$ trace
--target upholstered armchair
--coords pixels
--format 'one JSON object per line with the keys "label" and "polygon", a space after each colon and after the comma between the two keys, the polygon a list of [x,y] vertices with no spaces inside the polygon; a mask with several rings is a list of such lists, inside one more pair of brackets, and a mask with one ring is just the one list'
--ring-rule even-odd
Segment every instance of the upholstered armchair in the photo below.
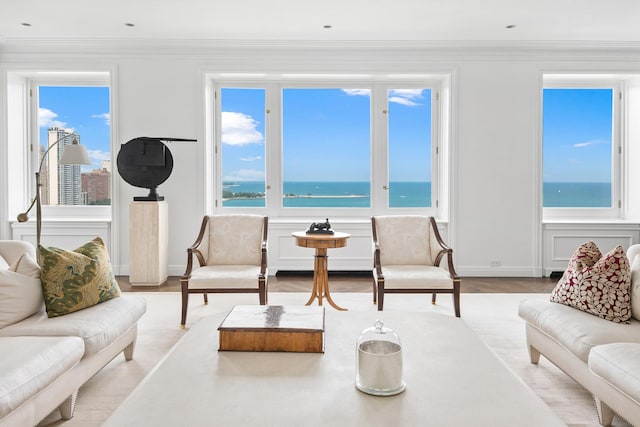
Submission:
{"label": "upholstered armchair", "polygon": [[[193,245],[187,249],[187,268],[181,279],[182,301],[181,328],[186,326],[189,293],[203,293],[204,303],[208,303],[208,293],[259,293],[259,304],[265,305],[267,301],[267,248],[268,216],[239,214],[237,215],[226,215],[204,216],[199,233]],[[194,257],[198,262],[194,267]]]}
{"label": "upholstered armchair", "polygon": [[[455,271],[453,261],[453,250],[443,242],[433,217],[413,215],[389,215],[371,217],[372,224],[374,259],[373,279],[374,283],[374,304],[377,297],[378,311],[383,309],[385,294],[396,293],[432,293],[432,304],[435,304],[437,293],[452,293],[456,318],[460,316],[460,280]],[[445,255],[447,259],[447,268],[440,267]]]}

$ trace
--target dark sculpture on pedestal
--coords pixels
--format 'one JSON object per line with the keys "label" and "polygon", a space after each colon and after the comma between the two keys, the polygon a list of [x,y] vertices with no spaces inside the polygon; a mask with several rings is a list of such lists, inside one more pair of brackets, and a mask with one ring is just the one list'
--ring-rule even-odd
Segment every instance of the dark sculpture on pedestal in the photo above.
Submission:
{"label": "dark sculpture on pedestal", "polygon": [[157,194],[157,186],[166,181],[172,172],[173,164],[173,158],[169,150],[162,141],[197,141],[192,139],[171,138],[137,137],[122,145],[117,157],[117,166],[120,176],[128,183],[134,186],[149,189],[148,196],[134,197],[134,201],[161,201],[165,198]]}

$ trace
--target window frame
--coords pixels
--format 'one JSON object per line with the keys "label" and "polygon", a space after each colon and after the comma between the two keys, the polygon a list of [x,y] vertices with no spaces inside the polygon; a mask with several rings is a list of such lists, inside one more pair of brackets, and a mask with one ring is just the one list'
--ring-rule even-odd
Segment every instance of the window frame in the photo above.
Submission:
{"label": "window frame", "polygon": [[[52,87],[109,87],[109,113],[113,119],[113,90],[110,73],[106,71],[97,71],[95,72],[64,72],[38,73],[34,76],[27,77],[26,84],[30,95],[27,120],[30,136],[29,140],[28,179],[30,189],[35,188],[35,174],[38,169],[40,161],[40,152],[38,148],[41,142],[39,138],[40,133],[39,118],[39,87],[43,86]],[[50,220],[57,219],[110,219],[112,215],[112,208],[115,197],[113,189],[115,161],[113,152],[114,130],[113,124],[111,122],[109,136],[112,169],[111,176],[112,197],[110,205],[42,205],[42,215]],[[32,190],[27,197],[30,201],[34,196]]]}
{"label": "window frame", "polygon": [[621,101],[625,86],[623,78],[615,78],[610,75],[603,76],[566,74],[543,75],[543,86],[540,93],[541,99],[541,117],[540,121],[541,131],[540,135],[542,153],[544,153],[543,125],[544,107],[544,89],[612,89],[612,113],[611,176],[611,191],[612,207],[544,207],[544,156],[541,165],[541,202],[543,214],[543,221],[568,220],[614,220],[623,218],[623,161],[622,118],[624,113]]}
{"label": "window frame", "polygon": [[[213,160],[209,164],[213,165],[214,171],[211,175],[210,192],[213,196],[212,211],[222,213],[255,213],[278,217],[358,217],[385,214],[418,214],[442,217],[443,208],[439,202],[441,189],[445,180],[442,150],[440,145],[449,140],[443,121],[443,102],[442,95],[447,76],[441,75],[388,77],[390,76],[300,75],[293,77],[264,75],[259,77],[238,75],[212,75],[210,88],[213,92],[214,105],[208,116],[213,122]],[[361,208],[352,207],[340,208],[313,207],[303,208],[284,207],[281,202],[283,190],[282,137],[282,91],[287,88],[371,89],[370,114],[370,206]],[[266,90],[266,107],[269,113],[265,115],[265,179],[266,207],[222,207],[222,156],[220,119],[221,109],[221,88],[257,88]],[[417,89],[431,89],[431,207],[388,208],[388,191],[384,190],[388,183],[388,123],[382,111],[388,109],[387,91],[394,89]]]}

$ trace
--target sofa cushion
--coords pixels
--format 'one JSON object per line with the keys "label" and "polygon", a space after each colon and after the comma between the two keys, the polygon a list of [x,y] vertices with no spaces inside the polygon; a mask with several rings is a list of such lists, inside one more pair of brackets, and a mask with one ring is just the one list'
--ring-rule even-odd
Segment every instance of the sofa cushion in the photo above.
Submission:
{"label": "sofa cushion", "polygon": [[630,288],[631,297],[632,315],[636,320],[640,320],[640,243],[629,247],[627,254],[631,267],[631,290]]}
{"label": "sofa cushion", "polygon": [[56,317],[80,310],[111,299],[120,295],[120,290],[113,274],[108,253],[101,238],[97,237],[92,241],[87,243],[72,251],[51,247],[47,248],[39,246],[39,262],[41,266],[41,278],[46,309],[49,317]]}
{"label": "sofa cushion", "polygon": [[628,321],[631,316],[631,300],[629,291],[631,282],[629,262],[625,253],[620,245],[615,248],[602,257],[598,256],[600,252],[593,242],[587,242],[579,247],[572,256],[566,271],[551,294],[551,301],[567,305],[597,316],[604,319],[619,323]]}
{"label": "sofa cushion", "polygon": [[597,345],[619,342],[625,342],[640,343],[640,322],[632,319],[629,324],[609,322],[585,312],[564,305],[542,300],[524,300],[519,304],[518,312],[519,316],[538,329],[549,336],[586,363],[591,349]]}
{"label": "sofa cushion", "polygon": [[588,361],[590,370],[636,401],[640,404],[640,344],[630,343],[615,343],[594,347],[590,353]]}
{"label": "sofa cushion", "polygon": [[9,268],[9,264],[5,259],[5,258],[0,255],[0,270],[5,270]]}
{"label": "sofa cushion", "polygon": [[9,268],[9,270],[30,277],[38,279],[40,278],[40,268],[36,261],[27,253],[23,253]]}
{"label": "sofa cushion", "polygon": [[146,310],[146,300],[142,297],[134,295],[125,295],[94,306],[88,309],[76,311],[65,316],[50,318],[43,312],[34,315],[18,323],[0,329],[0,337],[5,336],[76,336],[84,339],[85,351],[86,355],[97,353],[112,343],[136,323]]}
{"label": "sofa cushion", "polygon": [[0,363],[0,419],[10,413],[67,371],[79,363],[84,353],[83,341],[76,337],[5,337],[0,340],[0,354],[2,354],[2,363]]}
{"label": "sofa cushion", "polygon": [[43,300],[41,284],[39,279],[20,274],[9,270],[0,269],[0,329],[20,321],[43,310]]}

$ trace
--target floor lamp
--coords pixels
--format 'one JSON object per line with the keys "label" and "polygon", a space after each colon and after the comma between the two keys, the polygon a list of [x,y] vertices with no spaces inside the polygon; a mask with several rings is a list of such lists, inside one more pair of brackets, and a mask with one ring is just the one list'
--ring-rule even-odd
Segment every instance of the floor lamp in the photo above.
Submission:
{"label": "floor lamp", "polygon": [[[36,208],[36,214],[37,250],[39,250],[41,234],[41,221],[42,220],[40,187],[42,186],[40,176],[45,159],[48,153],[60,142],[70,137],[69,133],[63,136],[50,145],[43,155],[40,162],[37,172],[35,173],[36,181],[36,188],[35,197],[27,210],[17,216],[18,222],[25,222],[29,219],[28,214],[35,204]],[[75,136],[72,143],[65,146],[61,157],[59,163],[63,165],[90,165],[91,161],[89,155],[85,146],[80,144]]]}

